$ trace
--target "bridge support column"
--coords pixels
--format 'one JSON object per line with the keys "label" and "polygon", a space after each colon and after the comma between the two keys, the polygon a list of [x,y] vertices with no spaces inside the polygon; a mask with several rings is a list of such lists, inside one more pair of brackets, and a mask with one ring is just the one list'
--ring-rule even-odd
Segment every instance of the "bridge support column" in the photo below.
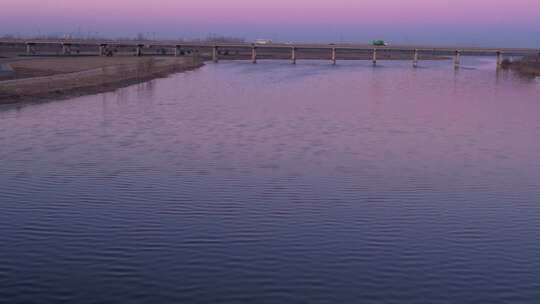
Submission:
{"label": "bridge support column", "polygon": [[373,49],[372,58],[373,67],[374,66],[378,65],[377,64],[377,49]]}
{"label": "bridge support column", "polygon": [[212,54],[212,58],[215,63],[217,63],[219,61],[218,56],[218,48],[219,47],[215,46],[213,48]]}
{"label": "bridge support column", "polygon": [[292,47],[291,50],[291,60],[292,64],[296,64],[296,47]]}
{"label": "bridge support column", "polygon": [[107,44],[100,44],[99,49],[99,56],[106,56],[106,54]]}
{"label": "bridge support column", "polygon": [[179,57],[181,53],[181,45],[176,45],[175,48],[175,57]]}
{"label": "bridge support column", "polygon": [[29,55],[34,55],[36,52],[35,48],[35,44],[33,43],[26,43],[26,54]]}
{"label": "bridge support column", "polygon": [[257,63],[257,51],[256,47],[252,47],[252,54],[251,58],[252,56],[251,60],[252,58],[252,63],[255,64]]}
{"label": "bridge support column", "polygon": [[456,50],[455,52],[454,59],[454,67],[455,69],[459,69],[460,67],[461,52],[460,50]]}
{"label": "bridge support column", "polygon": [[333,66],[334,65],[336,65],[336,48],[332,48],[332,53],[331,58]]}
{"label": "bridge support column", "polygon": [[142,44],[138,44],[136,48],[136,54],[134,54],[138,57],[142,56],[143,54],[143,49],[144,45]]}
{"label": "bridge support column", "polygon": [[417,49],[415,49],[414,54],[413,63],[413,67],[416,68],[418,67],[419,54],[419,50]]}
{"label": "bridge support column", "polygon": [[67,55],[71,54],[71,44],[67,43],[63,43],[62,46],[62,53],[63,55]]}
{"label": "bridge support column", "polygon": [[496,60],[497,64],[497,68],[501,68],[503,59],[502,53],[501,51],[497,51],[496,54],[497,58]]}

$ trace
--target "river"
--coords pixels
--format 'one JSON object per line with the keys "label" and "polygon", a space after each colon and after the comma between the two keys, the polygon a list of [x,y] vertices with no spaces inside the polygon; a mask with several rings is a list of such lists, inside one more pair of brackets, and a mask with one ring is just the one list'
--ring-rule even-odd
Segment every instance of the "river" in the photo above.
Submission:
{"label": "river", "polygon": [[464,57],[464,66],[455,72],[450,62],[423,62],[414,70],[409,62],[382,62],[374,69],[369,62],[340,62],[334,67],[329,62],[300,61],[294,66],[285,61],[211,63],[200,69],[103,94],[0,109],[0,303],[442,303],[538,303],[540,289],[540,81],[520,78],[504,71],[496,72],[494,59]]}

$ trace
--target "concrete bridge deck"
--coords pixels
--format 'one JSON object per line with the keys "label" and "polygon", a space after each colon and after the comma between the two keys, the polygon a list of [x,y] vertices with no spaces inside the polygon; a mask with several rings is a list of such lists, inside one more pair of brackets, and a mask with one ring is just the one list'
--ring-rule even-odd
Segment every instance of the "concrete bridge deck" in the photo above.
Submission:
{"label": "concrete bridge deck", "polygon": [[403,51],[412,51],[416,50],[425,51],[430,51],[451,52],[457,50],[474,53],[479,52],[489,52],[493,53],[500,51],[509,54],[521,54],[540,53],[540,48],[519,48],[497,47],[454,46],[409,45],[374,46],[369,44],[333,43],[328,44],[316,43],[280,43],[264,44],[242,43],[220,43],[198,42],[149,41],[95,40],[97,41],[79,40],[14,40],[0,40],[0,45],[33,45],[37,46],[44,45],[94,46],[97,48],[102,45],[130,47],[143,46],[147,48],[174,48],[178,46],[184,47],[203,48],[221,47],[234,48],[249,48],[253,47],[262,48],[290,48],[294,47],[298,49],[331,49],[335,48],[339,49],[360,50],[382,49],[386,50]]}
{"label": "concrete bridge deck", "polygon": [[[24,50],[20,53],[27,56],[46,55],[48,50],[56,48],[56,54],[63,55],[98,55],[102,56],[113,55],[110,49],[124,48],[133,55],[142,56],[147,52],[160,50],[162,55],[169,55],[180,56],[193,53],[199,54],[204,53],[211,59],[216,62],[221,59],[232,58],[223,56],[224,51],[228,56],[230,51],[234,51],[238,55],[240,51],[247,52],[242,54],[244,59],[249,59],[254,63],[261,58],[260,53],[269,51],[282,52],[281,56],[267,56],[263,59],[283,59],[283,51],[294,64],[298,58],[298,52],[315,51],[320,53],[312,59],[321,59],[330,60],[335,64],[338,59],[367,59],[372,60],[374,65],[379,60],[387,59],[392,56],[380,56],[384,54],[400,54],[402,60],[409,59],[413,61],[413,66],[417,66],[419,60],[423,60],[423,55],[429,54],[433,56],[454,56],[454,66],[459,67],[461,56],[474,55],[496,56],[498,67],[502,62],[504,56],[523,56],[535,54],[540,54],[540,49],[526,48],[505,48],[449,46],[407,45],[376,46],[365,44],[343,44],[287,43],[257,44],[249,43],[215,43],[160,41],[83,40],[0,40],[0,47],[11,47],[18,50]],[[344,53],[351,54],[352,51],[370,55],[368,58],[362,57],[344,57]],[[81,48],[84,52],[80,53]]]}

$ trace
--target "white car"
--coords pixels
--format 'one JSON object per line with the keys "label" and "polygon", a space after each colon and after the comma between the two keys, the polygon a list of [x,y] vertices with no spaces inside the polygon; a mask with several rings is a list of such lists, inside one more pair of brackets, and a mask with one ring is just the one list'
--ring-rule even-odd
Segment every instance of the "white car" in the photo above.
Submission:
{"label": "white car", "polygon": [[255,42],[255,44],[259,45],[263,45],[272,44],[272,40],[266,39],[256,39]]}

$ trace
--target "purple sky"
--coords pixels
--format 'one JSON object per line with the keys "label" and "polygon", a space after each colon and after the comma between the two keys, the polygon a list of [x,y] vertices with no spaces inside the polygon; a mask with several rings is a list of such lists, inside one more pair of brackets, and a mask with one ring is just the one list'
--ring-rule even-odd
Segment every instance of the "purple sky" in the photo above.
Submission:
{"label": "purple sky", "polygon": [[134,36],[138,33],[144,33],[151,38],[155,34],[157,38],[204,38],[210,34],[236,36],[248,39],[263,38],[285,41],[337,42],[341,41],[364,42],[373,39],[385,39],[395,43],[421,43],[540,47],[540,0],[517,0],[509,1],[487,0],[143,0],[3,0],[0,13],[0,34],[64,34],[68,33],[85,35],[89,33],[112,37],[123,36]]}

